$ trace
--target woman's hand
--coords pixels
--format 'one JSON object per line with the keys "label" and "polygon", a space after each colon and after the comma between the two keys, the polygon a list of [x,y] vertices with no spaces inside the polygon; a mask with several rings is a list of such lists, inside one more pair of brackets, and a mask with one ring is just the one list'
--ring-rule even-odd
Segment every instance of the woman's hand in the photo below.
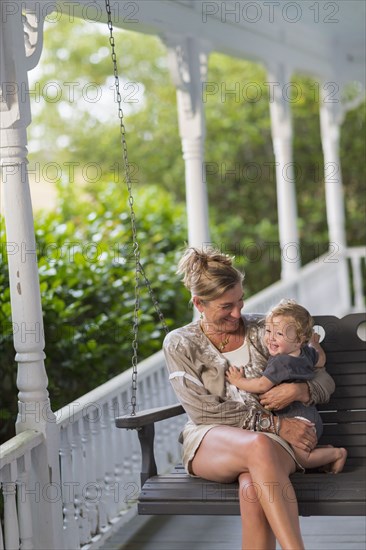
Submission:
{"label": "woman's hand", "polygon": [[282,438],[292,445],[297,447],[305,451],[310,452],[317,445],[317,439],[314,424],[309,421],[296,419],[297,418],[281,418],[281,426],[279,434]]}
{"label": "woman's hand", "polygon": [[279,410],[284,408],[294,401],[299,401],[306,404],[310,399],[309,390],[306,383],[283,383],[272,388],[268,391],[260,395],[260,402],[267,410]]}

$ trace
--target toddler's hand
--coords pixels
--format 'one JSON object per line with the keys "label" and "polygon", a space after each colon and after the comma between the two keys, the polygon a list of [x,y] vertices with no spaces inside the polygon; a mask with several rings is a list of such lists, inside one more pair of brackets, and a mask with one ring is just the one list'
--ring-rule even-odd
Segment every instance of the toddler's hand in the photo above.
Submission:
{"label": "toddler's hand", "polygon": [[317,333],[313,331],[312,335],[309,341],[309,345],[310,343],[313,347],[317,347],[318,344],[319,346],[320,338],[320,334]]}
{"label": "toddler's hand", "polygon": [[243,367],[238,368],[233,366],[230,366],[226,372],[226,377],[230,384],[236,385],[237,381],[243,378],[244,376],[244,371]]}
{"label": "toddler's hand", "polygon": [[318,355],[318,360],[315,366],[319,368],[324,367],[324,366],[326,362],[326,355],[319,342],[320,342],[320,334],[316,333],[313,330],[313,333],[309,341],[309,345],[315,349],[317,351]]}

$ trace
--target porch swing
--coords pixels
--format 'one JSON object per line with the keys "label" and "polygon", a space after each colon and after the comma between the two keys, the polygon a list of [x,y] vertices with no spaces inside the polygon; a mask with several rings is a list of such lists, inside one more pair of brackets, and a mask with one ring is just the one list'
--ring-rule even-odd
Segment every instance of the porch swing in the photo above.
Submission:
{"label": "porch swing", "polygon": [[[364,397],[366,389],[365,341],[358,336],[358,328],[365,320],[365,314],[351,314],[341,319],[331,316],[314,316],[315,324],[326,328],[322,345],[327,355],[327,370],[335,380],[337,388],[329,403],[321,405],[319,409],[324,423],[324,433],[319,443],[335,445],[348,448],[348,458],[345,470],[335,477],[318,473],[294,474],[290,477],[298,499],[300,516],[322,516],[333,515],[342,516],[365,515],[366,446],[362,440],[366,438],[366,409]],[[137,430],[142,456],[140,479],[142,488],[137,503],[138,514],[143,515],[239,515],[238,483],[220,483],[192,477],[185,473],[183,466],[179,463],[170,473],[158,474],[154,453],[155,423],[183,414],[185,410],[179,403],[163,407],[137,412],[138,341],[140,296],[140,280],[143,279],[164,330],[169,332],[164,317],[140,260],[140,251],[137,237],[136,222],[123,114],[110,1],[105,0],[120,127],[121,143],[130,212],[135,263],[135,303],[133,315],[131,414],[115,418],[116,428]]]}

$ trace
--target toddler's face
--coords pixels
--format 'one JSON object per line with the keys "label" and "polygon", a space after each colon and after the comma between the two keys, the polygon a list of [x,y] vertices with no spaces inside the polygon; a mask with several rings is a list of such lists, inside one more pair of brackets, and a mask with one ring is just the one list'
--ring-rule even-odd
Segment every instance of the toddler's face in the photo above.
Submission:
{"label": "toddler's face", "polygon": [[301,343],[298,338],[296,332],[294,320],[290,317],[277,316],[271,318],[266,322],[265,331],[265,344],[271,356],[273,356],[281,354],[298,355],[299,351],[301,347]]}

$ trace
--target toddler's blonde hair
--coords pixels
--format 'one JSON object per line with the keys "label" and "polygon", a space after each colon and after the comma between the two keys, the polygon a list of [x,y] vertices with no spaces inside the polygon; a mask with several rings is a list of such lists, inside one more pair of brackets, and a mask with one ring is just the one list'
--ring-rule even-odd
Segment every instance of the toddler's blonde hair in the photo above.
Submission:
{"label": "toddler's blonde hair", "polygon": [[293,323],[298,340],[307,343],[311,338],[313,331],[314,321],[309,312],[302,306],[298,304],[295,300],[289,299],[283,299],[268,312],[266,317],[266,321],[269,322],[275,317],[279,316],[293,319],[294,323]]}

